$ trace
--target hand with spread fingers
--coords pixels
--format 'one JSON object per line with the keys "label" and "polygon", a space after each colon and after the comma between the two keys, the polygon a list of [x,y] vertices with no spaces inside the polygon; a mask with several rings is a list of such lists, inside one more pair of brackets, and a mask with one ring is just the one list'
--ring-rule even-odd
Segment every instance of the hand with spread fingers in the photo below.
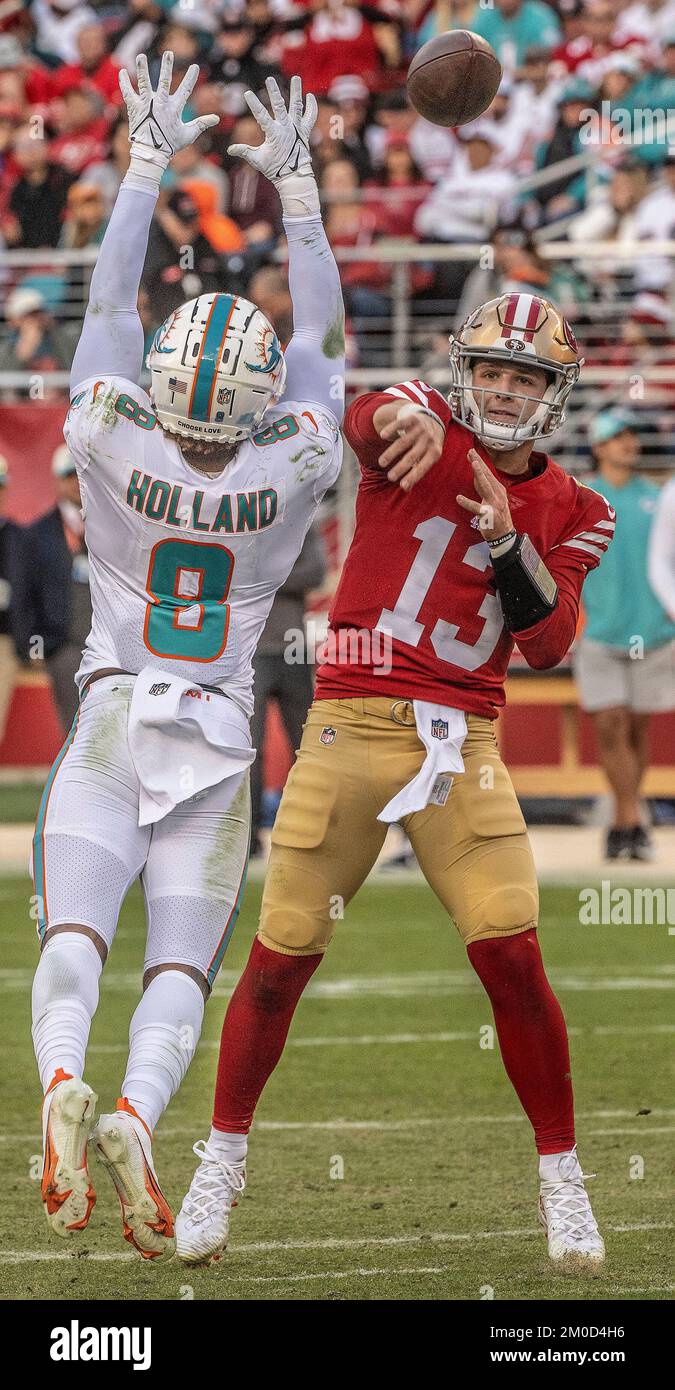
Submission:
{"label": "hand with spread fingers", "polygon": [[497,540],[514,530],[514,526],[511,516],[507,492],[504,486],[495,476],[476,450],[469,449],[468,458],[472,465],[474,485],[481,500],[470,499],[461,494],[457,495],[457,501],[464,509],[479,517],[479,529],[485,540]]}
{"label": "hand with spread fingers", "polygon": [[[243,159],[277,186],[283,201],[286,190],[297,196],[305,180],[309,190],[316,192],[316,212],[319,208],[309,146],[310,133],[316,121],[318,108],[315,96],[308,92],[303,109],[302,83],[299,76],[292,76],[290,83],[290,93],[287,107],[275,78],[267,77],[266,86],[271,108],[271,114],[252,91],[245,92],[245,99],[264,136],[264,142],[258,146],[236,144],[229,147],[228,154]],[[288,209],[296,215],[302,210]]]}
{"label": "hand with spread fingers", "polygon": [[373,416],[373,425],[383,441],[392,441],[379,458],[379,465],[385,470],[390,481],[399,483],[403,491],[408,491],[420,481],[441,456],[445,439],[445,430],[440,420],[413,405],[406,406],[398,400],[378,407]]}
{"label": "hand with spread fingers", "polygon": [[204,115],[188,122],[182,122],[182,112],[196,84],[199,74],[198,64],[191,65],[174,93],[170,91],[174,57],[173,52],[165,51],[162,57],[160,72],[156,90],[151,86],[146,55],[141,53],[136,59],[137,87],[136,91],[126,70],[122,69],[119,74],[119,86],[127,108],[129,123],[129,138],[133,157],[166,168],[173,154],[178,150],[191,145],[205,130],[219,123],[219,116],[215,114]]}

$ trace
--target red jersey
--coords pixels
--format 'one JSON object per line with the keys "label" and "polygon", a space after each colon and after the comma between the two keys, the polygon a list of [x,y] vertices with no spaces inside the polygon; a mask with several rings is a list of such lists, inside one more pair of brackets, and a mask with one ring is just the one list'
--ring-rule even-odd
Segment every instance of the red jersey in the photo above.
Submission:
{"label": "red jersey", "polygon": [[[496,468],[474,434],[456,420],[440,393],[418,380],[359,397],[348,409],[343,430],[360,462],[362,475],[357,498],[355,531],[329,617],[329,637],[317,676],[316,699],[379,695],[435,702],[494,718],[505,701],[504,683],[515,640],[530,667],[545,669],[559,664],[575,636],[583,578],[599,562],[613,535],[616,514],[603,496],[573,479],[547,455],[532,452],[529,473],[520,479]],[[538,623],[514,637],[505,629],[487,544],[479,535],[474,517],[457,503],[457,494],[476,496],[468,450],[474,447],[506,488],[516,530],[527,533],[558,585],[558,607]],[[373,427],[373,413],[393,396],[428,404],[446,424],[446,440],[440,460],[409,493],[390,481],[376,461],[386,446]]]}

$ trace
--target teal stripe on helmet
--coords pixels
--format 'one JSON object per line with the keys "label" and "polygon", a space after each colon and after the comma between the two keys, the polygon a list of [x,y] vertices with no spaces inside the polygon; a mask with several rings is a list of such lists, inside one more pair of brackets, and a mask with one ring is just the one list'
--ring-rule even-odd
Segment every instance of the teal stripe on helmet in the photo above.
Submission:
{"label": "teal stripe on helmet", "polygon": [[235,297],[227,294],[218,294],[213,304],[205,334],[197,372],[188,410],[188,419],[208,421],[209,402],[220,353],[221,342],[235,302]]}

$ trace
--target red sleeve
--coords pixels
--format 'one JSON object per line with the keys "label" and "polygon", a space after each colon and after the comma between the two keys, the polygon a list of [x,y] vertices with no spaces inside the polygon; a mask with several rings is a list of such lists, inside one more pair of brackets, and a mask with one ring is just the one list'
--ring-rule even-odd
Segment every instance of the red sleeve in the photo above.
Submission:
{"label": "red sleeve", "polygon": [[373,416],[379,406],[391,403],[391,397],[427,406],[439,416],[446,428],[453,418],[448,403],[439,392],[422,381],[409,381],[392,386],[381,392],[372,392],[359,397],[350,405],[346,413],[343,428],[346,439],[354,451],[363,471],[375,469],[386,478],[379,468],[378,460],[386,445],[373,427]]}
{"label": "red sleeve", "polygon": [[554,612],[529,629],[517,635],[516,642],[529,666],[535,669],[549,669],[559,664],[571,646],[577,630],[581,592],[587,573],[599,564],[613,537],[615,522],[615,511],[603,496],[591,489],[577,485],[576,501],[560,539],[544,558],[547,567],[558,585],[558,602]]}

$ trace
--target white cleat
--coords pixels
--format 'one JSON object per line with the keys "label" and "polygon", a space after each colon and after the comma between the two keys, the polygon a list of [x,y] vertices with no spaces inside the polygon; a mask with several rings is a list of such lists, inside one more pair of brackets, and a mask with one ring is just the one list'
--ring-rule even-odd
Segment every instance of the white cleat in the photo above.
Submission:
{"label": "white cleat", "polygon": [[196,1265],[217,1261],[227,1246],[230,1211],[245,1188],[245,1164],[230,1165],[218,1156],[206,1141],[197,1141],[192,1150],[201,1160],[176,1220],[176,1248],[179,1258],[186,1263]]}
{"label": "white cleat", "polygon": [[108,1171],[118,1193],[122,1214],[124,1237],[144,1259],[162,1261],[170,1259],[175,1251],[173,1215],[159,1184],[153,1162],[150,1135],[141,1119],[127,1102],[118,1101],[117,1113],[101,1116],[91,1138],[98,1157]]}
{"label": "white cleat", "polygon": [[539,1220],[547,1235],[549,1256],[556,1263],[565,1262],[569,1267],[592,1268],[599,1266],[605,1258],[605,1246],[598,1229],[584,1184],[584,1177],[575,1150],[561,1157],[558,1166],[558,1174],[553,1178],[541,1178],[540,1187]]}
{"label": "white cleat", "polygon": [[48,1224],[53,1232],[64,1239],[86,1228],[96,1199],[87,1164],[87,1144],[94,1121],[97,1096],[83,1080],[68,1075],[59,1068],[45,1096],[42,1109],[43,1147],[43,1171],[41,1193]]}

